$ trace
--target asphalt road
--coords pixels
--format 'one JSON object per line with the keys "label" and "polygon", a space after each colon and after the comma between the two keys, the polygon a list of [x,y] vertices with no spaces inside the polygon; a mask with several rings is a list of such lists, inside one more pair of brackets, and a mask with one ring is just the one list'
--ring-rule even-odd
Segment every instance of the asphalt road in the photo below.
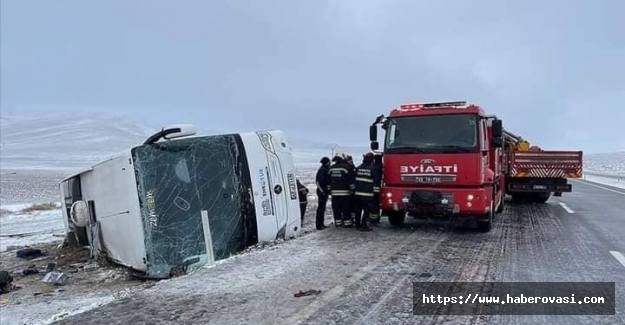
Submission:
{"label": "asphalt road", "polygon": [[[192,275],[167,281],[134,296],[58,322],[60,324],[379,324],[625,324],[625,266],[617,259],[625,254],[625,190],[575,181],[573,193],[566,193],[560,198],[553,197],[545,204],[523,205],[507,205],[504,212],[496,218],[493,230],[488,233],[479,233],[469,228],[456,225],[410,221],[401,229],[391,228],[385,220],[372,232],[361,233],[354,230],[330,228],[202,270]],[[616,282],[616,316],[512,316],[508,315],[480,316],[417,316],[412,313],[412,282],[430,281],[491,282]],[[293,293],[310,289],[321,290],[319,295],[294,298]]]}

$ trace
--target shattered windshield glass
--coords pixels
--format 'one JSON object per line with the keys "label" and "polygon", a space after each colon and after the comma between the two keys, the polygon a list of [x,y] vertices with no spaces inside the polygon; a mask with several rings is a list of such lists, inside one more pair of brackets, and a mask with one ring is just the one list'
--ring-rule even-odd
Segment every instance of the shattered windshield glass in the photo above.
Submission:
{"label": "shattered windshield glass", "polygon": [[[251,185],[246,157],[240,137],[236,134],[183,139],[163,142],[137,147],[132,150],[142,216],[144,226],[148,271],[148,277],[167,277],[176,272],[186,272],[211,260],[211,254],[207,253],[207,247],[213,247],[214,260],[223,259],[257,242],[257,235],[255,215],[248,195]],[[202,210],[208,214],[208,225],[202,221]],[[210,228],[210,237],[205,235]]]}

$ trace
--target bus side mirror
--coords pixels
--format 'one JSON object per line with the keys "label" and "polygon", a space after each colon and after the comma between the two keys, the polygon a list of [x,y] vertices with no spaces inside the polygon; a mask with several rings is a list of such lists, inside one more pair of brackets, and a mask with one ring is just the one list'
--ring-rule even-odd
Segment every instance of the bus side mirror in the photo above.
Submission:
{"label": "bus side mirror", "polygon": [[189,136],[196,134],[195,126],[191,124],[179,124],[177,125],[172,125],[162,128],[162,130],[154,134],[147,139],[144,143],[144,145],[152,144],[156,142],[162,138],[167,139],[171,139]]}
{"label": "bus side mirror", "polygon": [[371,144],[371,148],[373,151],[377,151],[379,148],[379,143],[376,141],[372,141]]}
{"label": "bus side mirror", "polygon": [[190,124],[182,124],[180,125],[171,125],[166,127],[162,130],[164,134],[163,138],[167,139],[171,139],[189,136],[195,135],[196,133],[195,126]]}

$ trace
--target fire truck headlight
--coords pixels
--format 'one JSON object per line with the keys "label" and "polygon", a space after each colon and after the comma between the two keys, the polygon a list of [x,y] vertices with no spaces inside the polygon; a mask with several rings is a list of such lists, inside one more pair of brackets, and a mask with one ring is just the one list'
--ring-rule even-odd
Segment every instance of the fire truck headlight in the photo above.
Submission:
{"label": "fire truck headlight", "polygon": [[467,201],[472,201],[474,198],[474,196],[470,194],[467,196]]}
{"label": "fire truck headlight", "polygon": [[387,198],[391,198],[392,197],[392,193],[391,192],[387,192],[386,194]]}

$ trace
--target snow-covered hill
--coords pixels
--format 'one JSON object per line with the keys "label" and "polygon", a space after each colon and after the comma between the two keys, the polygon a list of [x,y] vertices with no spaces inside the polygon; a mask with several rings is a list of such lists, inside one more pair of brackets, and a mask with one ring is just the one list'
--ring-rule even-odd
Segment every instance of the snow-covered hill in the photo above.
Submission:
{"label": "snow-covered hill", "polygon": [[[0,166],[4,169],[37,169],[70,170],[80,169],[105,159],[125,149],[140,144],[163,125],[145,126],[122,116],[103,113],[84,113],[25,114],[23,113],[11,115],[3,114],[0,118],[1,123]],[[330,156],[333,148],[346,152],[354,156],[356,160],[365,152],[366,147],[319,143],[300,135],[286,134],[291,140],[295,163],[299,165],[317,165],[322,156]],[[215,134],[220,132],[198,128],[198,135]]]}
{"label": "snow-covered hill", "polygon": [[106,158],[129,147],[143,142],[153,131],[138,124],[127,121],[119,116],[104,114],[95,114],[57,113],[37,115],[2,116],[1,133],[1,148],[0,162],[3,169],[70,169],[81,168]]}
{"label": "snow-covered hill", "polygon": [[625,150],[620,152],[585,155],[584,160],[584,171],[612,174],[625,175]]}

